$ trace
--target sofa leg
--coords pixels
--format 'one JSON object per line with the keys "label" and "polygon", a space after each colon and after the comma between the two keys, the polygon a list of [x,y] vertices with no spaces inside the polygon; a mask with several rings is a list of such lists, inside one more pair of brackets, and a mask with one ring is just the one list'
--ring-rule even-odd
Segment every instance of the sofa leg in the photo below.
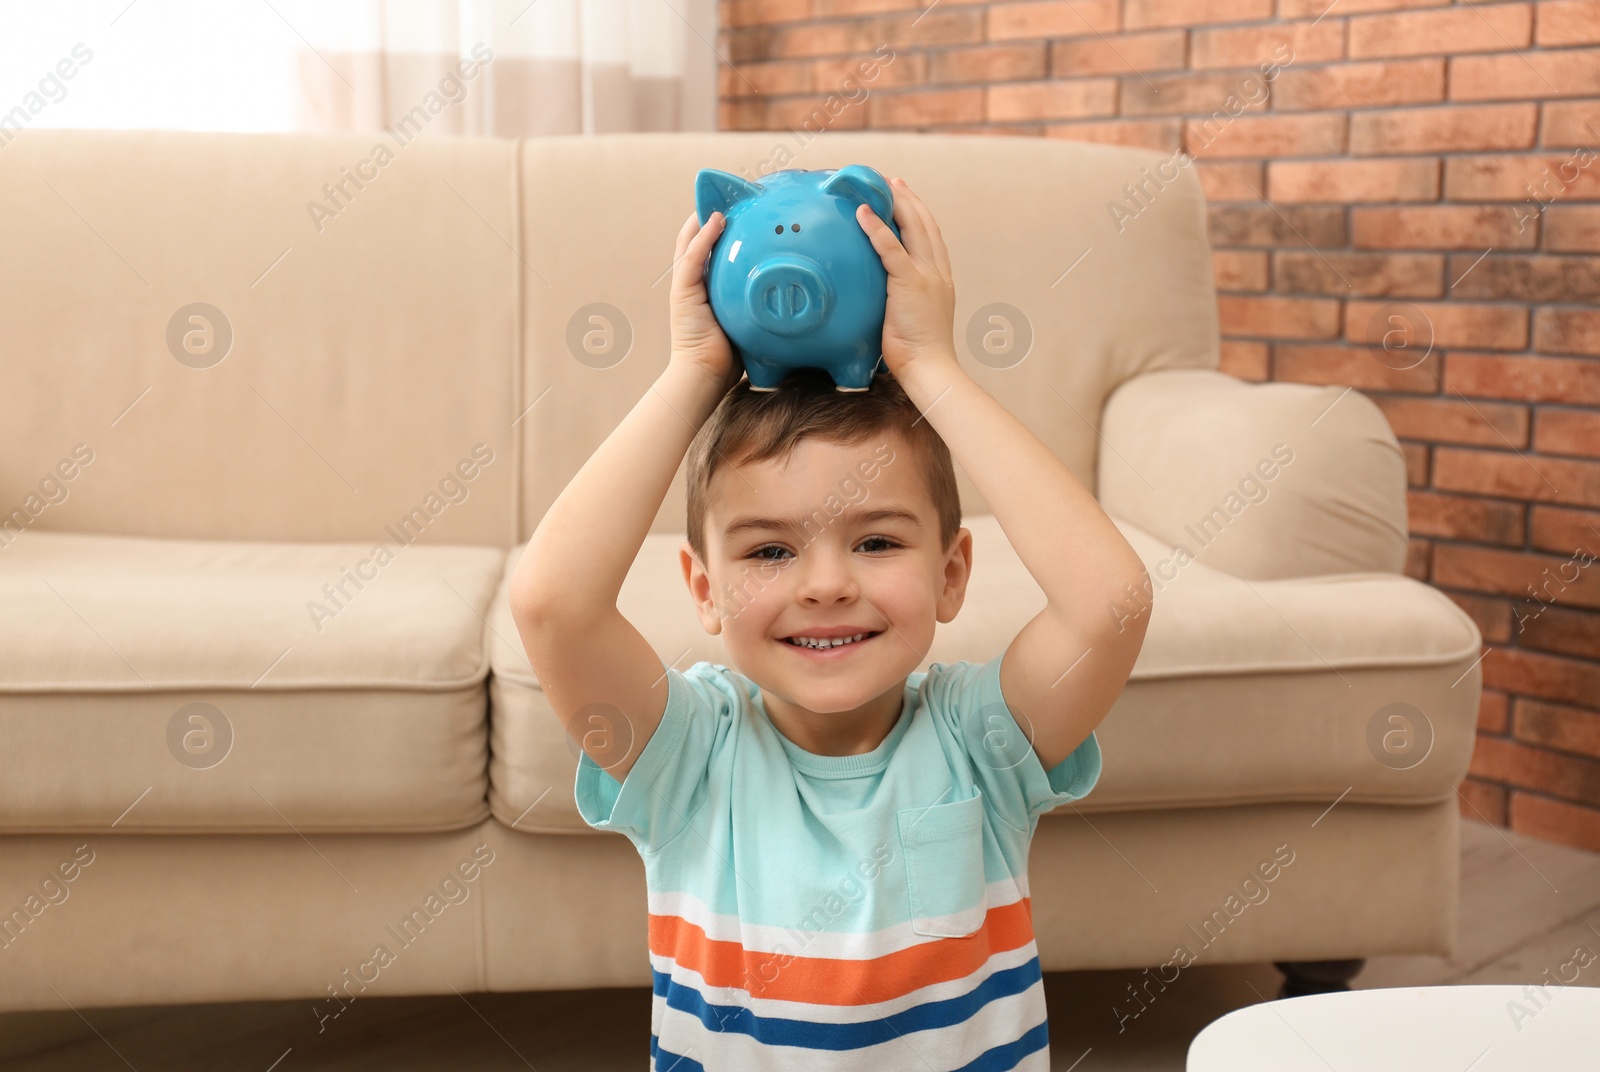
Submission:
{"label": "sofa leg", "polygon": [[1274,965],[1285,977],[1276,998],[1281,999],[1320,993],[1346,991],[1350,989],[1348,982],[1364,967],[1365,959],[1304,961],[1293,962],[1275,961]]}

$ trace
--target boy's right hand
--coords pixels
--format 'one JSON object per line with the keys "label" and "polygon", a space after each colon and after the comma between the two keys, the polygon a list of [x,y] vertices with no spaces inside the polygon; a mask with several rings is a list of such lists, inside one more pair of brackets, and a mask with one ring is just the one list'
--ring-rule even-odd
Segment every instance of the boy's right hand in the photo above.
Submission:
{"label": "boy's right hand", "polygon": [[706,374],[725,388],[733,386],[743,374],[742,363],[736,361],[730,344],[715,317],[709,302],[704,279],[704,269],[712,247],[722,231],[725,220],[721,212],[713,212],[704,226],[699,225],[697,213],[691,213],[677,236],[671,295],[671,362],[688,366]]}

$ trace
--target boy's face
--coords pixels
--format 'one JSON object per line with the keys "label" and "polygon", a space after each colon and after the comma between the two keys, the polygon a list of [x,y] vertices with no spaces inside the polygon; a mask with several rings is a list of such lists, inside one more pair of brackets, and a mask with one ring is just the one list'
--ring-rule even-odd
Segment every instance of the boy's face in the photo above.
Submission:
{"label": "boy's face", "polygon": [[[963,526],[948,554],[941,548],[938,519],[916,454],[900,433],[886,430],[852,446],[811,438],[800,441],[786,462],[777,460],[719,468],[711,483],[705,537],[708,561],[699,563],[685,539],[680,554],[686,580],[707,633],[722,633],[732,664],[779,702],[801,712],[897,714],[906,677],[918,667],[932,644],[936,622],[952,621],[962,603],[971,565],[971,535]],[[869,632],[870,637],[822,653],[795,646],[786,638],[837,628]],[[895,511],[906,516],[861,516],[871,511]]]}

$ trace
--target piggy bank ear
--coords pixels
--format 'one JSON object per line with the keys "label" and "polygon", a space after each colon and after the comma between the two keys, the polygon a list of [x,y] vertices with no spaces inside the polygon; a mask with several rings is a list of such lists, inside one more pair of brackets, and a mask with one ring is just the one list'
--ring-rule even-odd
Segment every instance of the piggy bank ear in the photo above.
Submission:
{"label": "piggy bank ear", "polygon": [[881,221],[892,222],[893,195],[888,183],[879,172],[870,167],[862,165],[848,165],[839,169],[822,182],[820,189],[823,193],[841,196],[853,204],[867,204]]}
{"label": "piggy bank ear", "polygon": [[721,211],[726,218],[731,207],[738,201],[754,197],[762,191],[762,187],[736,175],[715,169],[705,168],[698,172],[695,184],[696,208],[699,221],[702,227],[713,212]]}

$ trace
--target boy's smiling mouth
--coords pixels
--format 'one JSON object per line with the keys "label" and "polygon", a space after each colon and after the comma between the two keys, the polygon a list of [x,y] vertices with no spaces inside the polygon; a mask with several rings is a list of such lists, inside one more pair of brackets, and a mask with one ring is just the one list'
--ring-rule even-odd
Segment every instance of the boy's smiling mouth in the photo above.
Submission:
{"label": "boy's smiling mouth", "polygon": [[814,631],[782,638],[779,642],[804,654],[824,656],[855,648],[880,634],[882,630],[862,629],[852,629],[848,632],[841,628]]}

